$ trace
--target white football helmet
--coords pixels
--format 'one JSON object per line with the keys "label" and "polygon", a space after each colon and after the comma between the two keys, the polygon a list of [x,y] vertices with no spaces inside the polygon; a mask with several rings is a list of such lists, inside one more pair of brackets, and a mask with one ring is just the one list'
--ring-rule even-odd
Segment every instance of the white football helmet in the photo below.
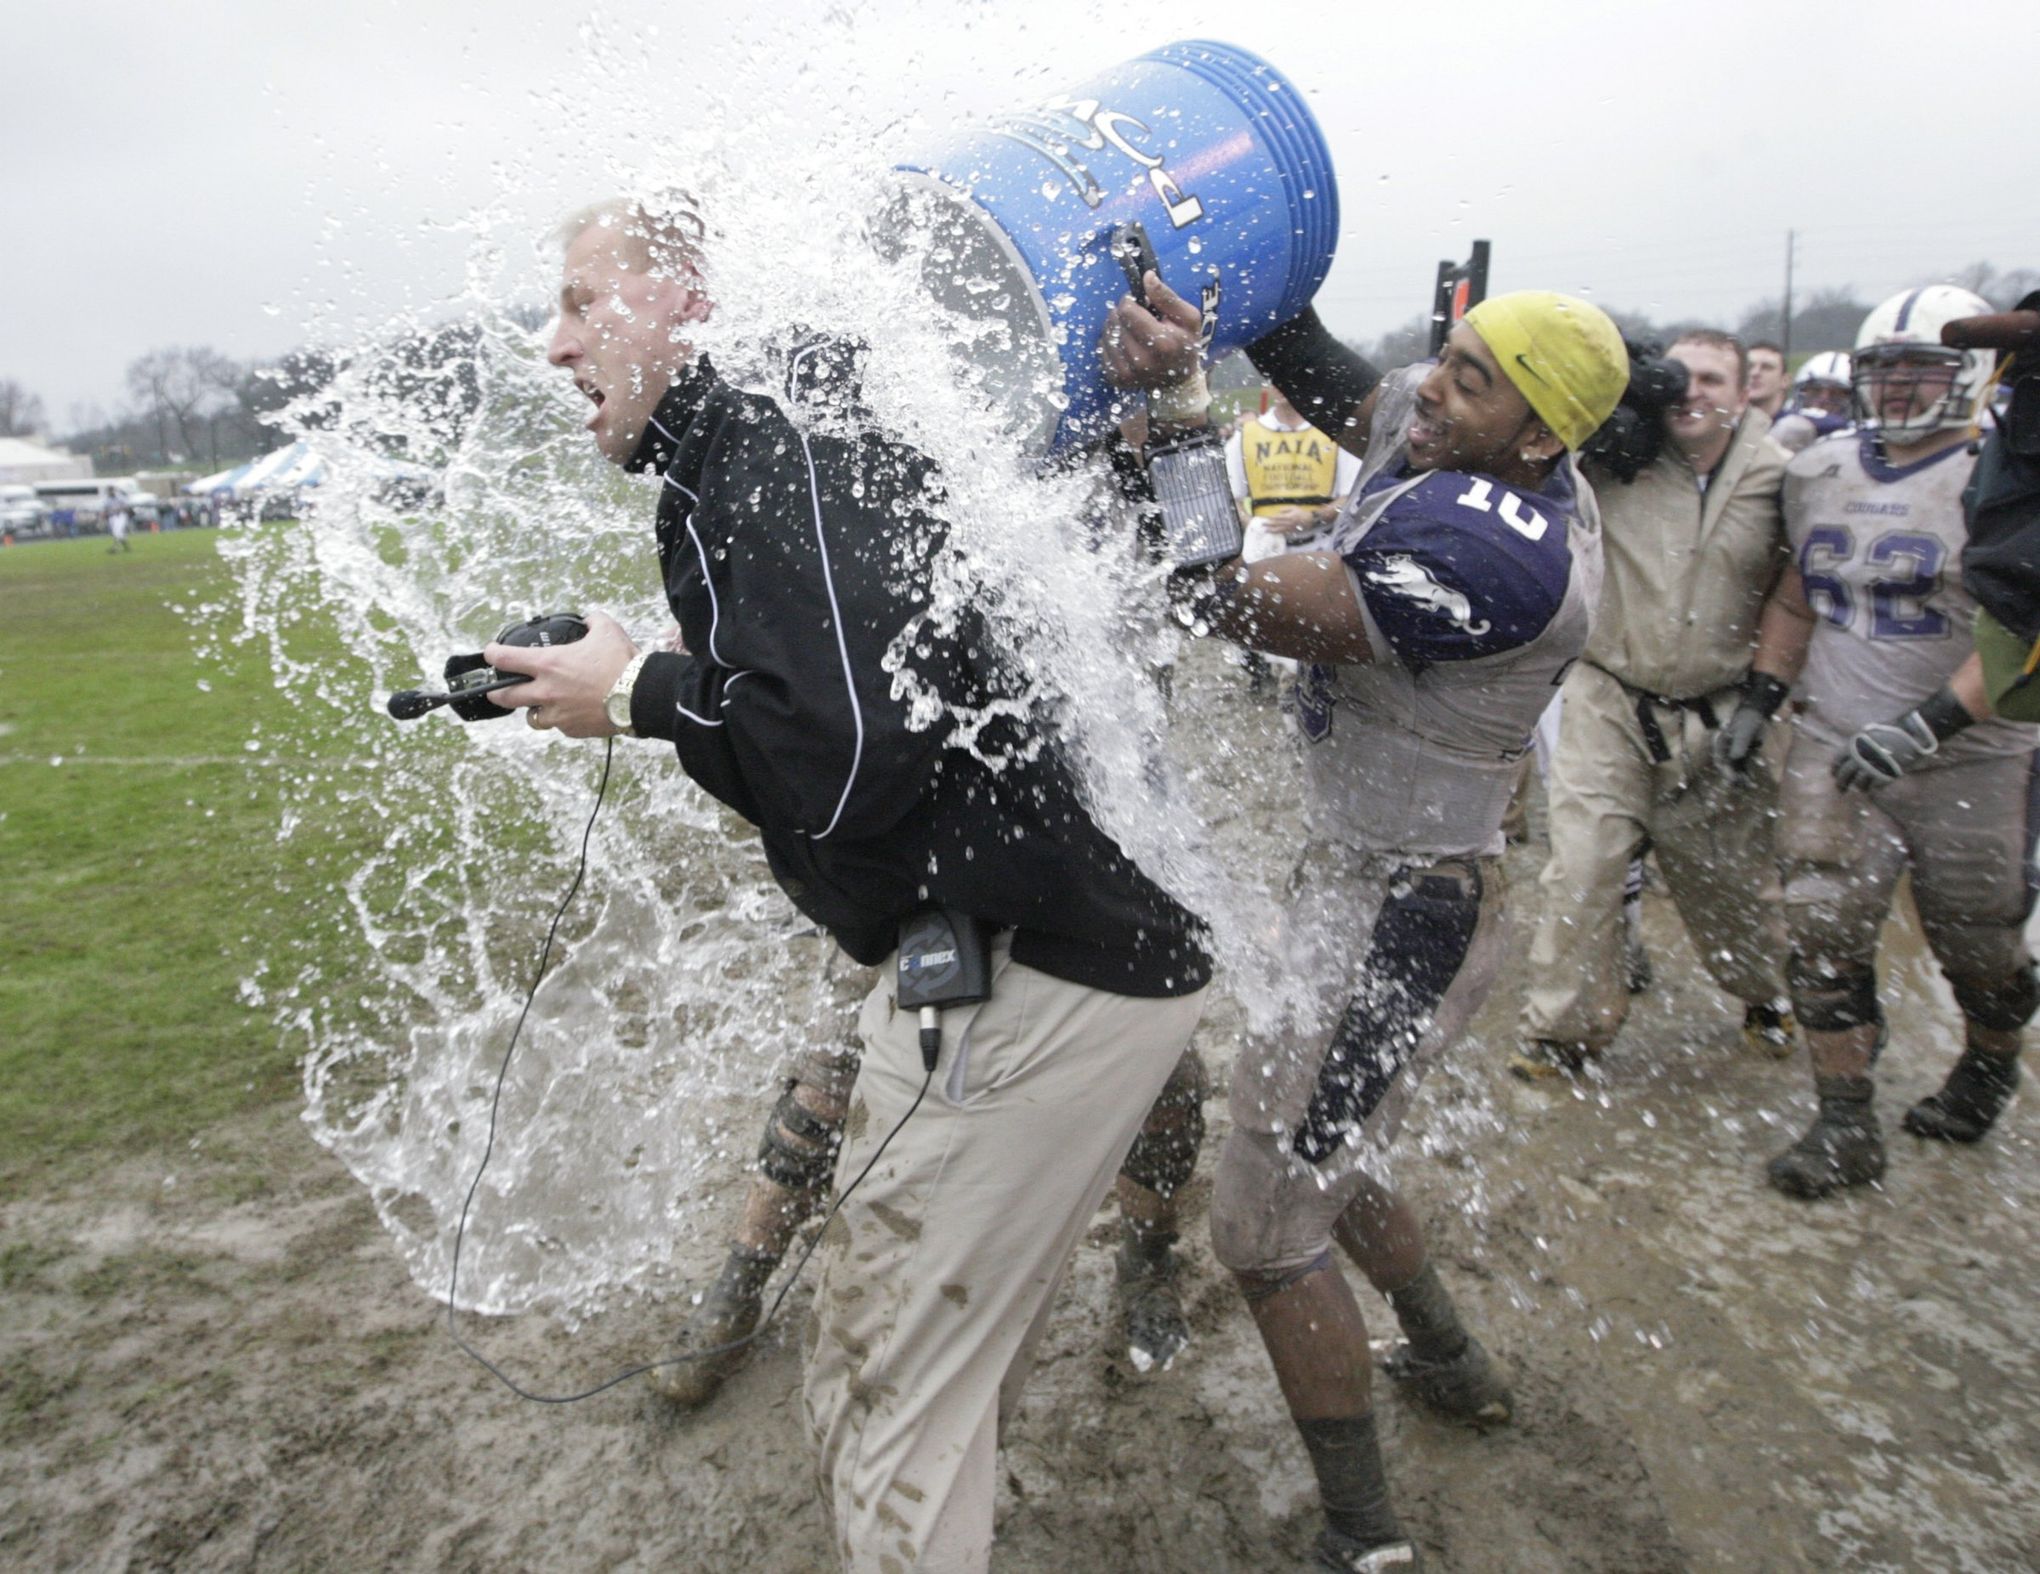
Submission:
{"label": "white football helmet", "polygon": [[1851,387],[1851,357],[1847,351],[1827,351],[1811,355],[1794,376],[1793,385],[1795,391],[1809,384],[1834,384],[1846,388]]}
{"label": "white football helmet", "polygon": [[[1857,416],[1863,426],[1899,443],[1917,443],[1939,430],[1968,428],[1976,425],[1993,381],[1996,353],[1986,350],[1959,351],[1942,345],[1941,328],[1950,321],[1991,312],[1990,305],[1971,291],[1948,285],[1930,285],[1895,294],[1868,314],[1859,330],[1851,369]],[[1946,385],[1931,401],[1893,421],[1884,418],[1885,386],[1901,367],[1918,369],[1909,375]]]}

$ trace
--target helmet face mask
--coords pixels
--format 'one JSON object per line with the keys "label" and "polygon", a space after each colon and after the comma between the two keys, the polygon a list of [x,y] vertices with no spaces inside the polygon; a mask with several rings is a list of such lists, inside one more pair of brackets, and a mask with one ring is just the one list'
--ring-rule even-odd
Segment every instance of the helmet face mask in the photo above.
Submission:
{"label": "helmet face mask", "polygon": [[1988,350],[1960,351],[1942,346],[1941,329],[1946,323],[1991,311],[1989,304],[1970,291],[1944,284],[1902,292],[1881,304],[1867,316],[1858,333],[1851,378],[1857,420],[1889,444],[1912,445],[1948,430],[1970,430],[1976,425],[1994,373],[1996,356]]}
{"label": "helmet face mask", "polygon": [[1852,378],[1855,413],[1859,423],[1880,433],[1888,442],[1918,443],[1944,429],[1970,427],[1974,420],[1971,402],[1959,398],[1965,352],[1928,346],[1888,345],[1859,350],[1853,359]]}
{"label": "helmet face mask", "polygon": [[1852,413],[1853,391],[1851,358],[1847,352],[1827,351],[1810,356],[1793,378],[1791,406],[1799,410],[1829,417],[1849,417]]}

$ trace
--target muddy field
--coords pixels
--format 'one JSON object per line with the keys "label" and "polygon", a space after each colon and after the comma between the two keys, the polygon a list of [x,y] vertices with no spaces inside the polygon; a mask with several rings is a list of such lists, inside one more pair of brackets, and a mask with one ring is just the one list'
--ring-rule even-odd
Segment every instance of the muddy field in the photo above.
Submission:
{"label": "muddy field", "polygon": [[[1427,1208],[1443,1272],[1516,1379],[1517,1423],[1485,1437],[1442,1426],[1383,1396],[1391,1468],[1404,1521],[1444,1571],[2040,1568],[2040,1416],[2035,1349],[2040,1323],[2040,1118],[2029,1095],[1984,1147],[1945,1151],[1896,1135],[1884,1187],[1814,1206],[1775,1197],[1761,1167],[1811,1113],[1803,1051],[1784,1064],[1751,1058],[1660,897],[1646,903],[1658,977],[1599,1076],[1580,1088],[1529,1088],[1505,1077],[1540,848],[1512,853],[1516,962],[1453,1063],[1427,1087],[1404,1138],[1403,1178]],[[573,1407],[528,1404],[504,1390],[449,1343],[438,1305],[411,1283],[357,1184],[284,1108],[164,1152],[112,1155],[92,1180],[0,1204],[0,1562],[35,1569],[803,1570],[823,1567],[826,1543],[799,1419],[796,1289],[786,1323],[706,1413],[677,1421],[636,1384]],[[1003,1460],[998,1570],[1270,1570],[1302,1567],[1316,1526],[1308,1467],[1251,1330],[1202,1242],[1203,1178],[1189,1205],[1195,1343],[1170,1371],[1141,1379],[1123,1359],[1112,1325],[1109,1213],[1080,1253]],[[478,1322],[470,1330],[497,1360],[541,1387],[564,1388],[654,1351],[681,1308],[639,1303],[570,1335],[540,1317]],[[1889,1133],[1905,1103],[1936,1086],[1955,1050],[1951,1018],[1904,919],[1890,937],[1893,1035],[1879,1102]],[[1211,725],[1274,735],[1270,711],[1224,670],[1194,674]],[[1211,1065],[1226,1063],[1238,1016],[1219,999],[1201,1034]],[[1281,806],[1258,803],[1238,826],[1279,853]],[[706,1276],[720,1243],[703,1239],[693,1253]]]}

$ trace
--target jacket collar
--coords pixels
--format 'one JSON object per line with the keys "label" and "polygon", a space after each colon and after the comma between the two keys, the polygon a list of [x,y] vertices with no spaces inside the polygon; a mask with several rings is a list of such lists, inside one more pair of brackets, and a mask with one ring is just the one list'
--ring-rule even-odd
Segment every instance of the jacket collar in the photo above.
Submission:
{"label": "jacket collar", "polygon": [[662,473],[670,466],[682,439],[719,380],[704,354],[687,367],[664,395],[650,417],[638,448],[624,467],[633,474],[650,470]]}
{"label": "jacket collar", "polygon": [[1702,508],[1702,535],[1709,533],[1725,511],[1743,475],[1760,453],[1770,432],[1771,420],[1760,410],[1751,405],[1740,418],[1729,445],[1708,483]]}

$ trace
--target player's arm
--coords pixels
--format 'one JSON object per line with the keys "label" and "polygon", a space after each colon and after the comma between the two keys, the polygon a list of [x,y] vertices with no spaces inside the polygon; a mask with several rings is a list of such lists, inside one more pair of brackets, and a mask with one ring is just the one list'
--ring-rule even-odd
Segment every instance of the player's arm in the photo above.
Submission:
{"label": "player's arm", "polygon": [[1979,651],[1972,650],[1971,654],[1950,678],[1948,688],[1969,715],[1977,721],[1990,719],[1995,713],[1988,696],[1984,677],[1982,656]]}
{"label": "player's arm", "polygon": [[1294,553],[1249,566],[1236,561],[1221,568],[1207,580],[1186,584],[1184,600],[1195,626],[1258,651],[1312,663],[1361,664],[1374,658],[1352,577],[1342,560],[1330,553]]}
{"label": "player's arm", "polygon": [[1312,307],[1248,346],[1246,352],[1256,367],[1312,425],[1331,436],[1342,447],[1358,454],[1366,449],[1381,373],[1362,355],[1335,339]]}
{"label": "player's arm", "polygon": [[1802,670],[1817,618],[1806,596],[1800,570],[1788,562],[1762,607],[1750,670],[1744,678],[1738,703],[1728,722],[1714,735],[1715,761],[1726,770],[1744,772],[1758,752],[1770,722],[1785,701]]}
{"label": "player's arm", "polygon": [[1836,755],[1831,768],[1841,789],[1865,791],[1894,782],[1939,750],[1942,744],[1978,721],[1987,719],[1993,714],[1985,691],[1981,655],[1973,651],[1943,687],[1916,708],[1888,723],[1875,723],[1860,729]]}
{"label": "player's arm", "polygon": [[[1334,338],[1312,308],[1247,347],[1251,360],[1312,423],[1354,453],[1364,452],[1381,374],[1369,361]],[[1125,295],[1109,309],[1100,342],[1100,356],[1108,381],[1115,386],[1158,392],[1186,384],[1198,373],[1201,357],[1201,315],[1197,306],[1180,298],[1152,270],[1144,276],[1145,305]],[[1203,414],[1160,417],[1167,424],[1194,427],[1208,424]]]}
{"label": "player's arm", "polygon": [[1263,651],[1321,663],[1396,662],[1412,672],[1498,654],[1530,643],[1550,622],[1561,606],[1572,568],[1562,537],[1551,534],[1552,522],[1512,493],[1506,498],[1520,524],[1497,532],[1485,512],[1464,503],[1464,477],[1440,472],[1420,480],[1389,502],[1362,539],[1340,555],[1308,551],[1268,559],[1246,570],[1228,566],[1214,582],[1205,620],[1215,631]]}

